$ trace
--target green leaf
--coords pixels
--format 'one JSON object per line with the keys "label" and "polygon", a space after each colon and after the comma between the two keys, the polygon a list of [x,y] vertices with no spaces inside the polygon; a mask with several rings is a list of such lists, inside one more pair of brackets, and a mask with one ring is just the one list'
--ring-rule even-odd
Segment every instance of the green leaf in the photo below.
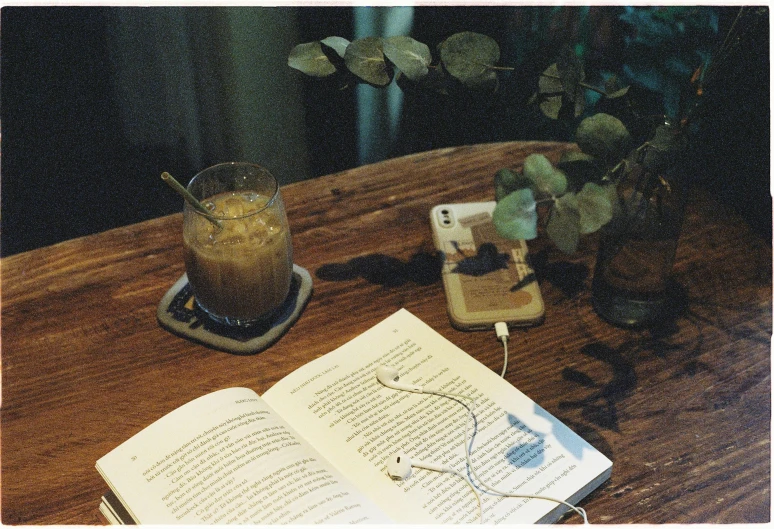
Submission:
{"label": "green leaf", "polygon": [[594,160],[593,156],[582,152],[576,151],[564,151],[562,154],[558,165],[564,164],[568,164],[576,162],[589,162]]}
{"label": "green leaf", "polygon": [[572,106],[572,112],[576,118],[581,115],[585,108],[585,99],[582,87],[567,74],[561,72],[559,64],[554,63],[545,70],[538,79],[538,90],[539,106],[544,115],[552,119],[559,119],[563,107],[569,102]]}
{"label": "green leaf", "polygon": [[516,190],[530,187],[533,183],[531,180],[518,173],[506,168],[502,168],[495,175],[495,197],[497,201],[499,201],[506,196]]}
{"label": "green leaf", "polygon": [[679,155],[685,148],[685,139],[678,128],[669,124],[663,124],[657,127],[653,137],[649,142],[643,162],[643,166],[648,170],[652,172],[660,172],[675,164]]}
{"label": "green leaf", "polygon": [[580,235],[580,213],[578,209],[577,196],[572,193],[567,193],[555,201],[553,208],[552,208],[546,228],[546,232],[558,248],[563,252],[567,254],[571,254],[575,252],[579,243]]}
{"label": "green leaf", "polygon": [[626,87],[625,87],[607,94],[606,96],[607,98],[612,99],[623,97],[627,95],[630,87],[628,86]]}
{"label": "green leaf", "polygon": [[288,65],[293,68],[313,77],[326,77],[336,72],[336,68],[331,62],[322,49],[319,41],[316,41],[297,45],[291,51],[288,58]]}
{"label": "green leaf", "polygon": [[567,187],[573,190],[579,190],[585,182],[597,181],[601,181],[605,173],[605,169],[598,164],[593,156],[577,151],[566,151],[561,157],[556,167],[564,172],[569,182]]}
{"label": "green leaf", "polygon": [[520,239],[530,240],[537,237],[537,216],[536,203],[531,190],[527,188],[515,191],[500,200],[493,211],[493,223],[497,231],[502,237],[513,240]]}
{"label": "green leaf", "polygon": [[362,39],[358,39],[350,43],[346,50],[344,58],[347,68],[355,75],[359,78],[368,83],[378,87],[382,87],[387,85],[391,82],[392,78],[384,58],[382,47],[382,39],[375,37],[367,37]]}
{"label": "green leaf", "polygon": [[585,76],[583,64],[577,56],[574,51],[568,48],[564,48],[557,63],[557,69],[566,98],[571,102],[575,102],[579,98],[584,99],[584,93],[579,85],[584,80]]}
{"label": "green leaf", "polygon": [[468,87],[477,87],[490,84],[497,79],[496,73],[492,68],[500,58],[500,51],[499,46],[495,40],[485,35],[472,32],[461,32],[451,36],[439,45],[441,60],[447,72]]}
{"label": "green leaf", "polygon": [[559,73],[558,65],[554,63],[547,68],[538,79],[538,92],[541,94],[560,94],[564,92],[564,88]]}
{"label": "green leaf", "polygon": [[610,164],[620,161],[628,150],[631,142],[631,137],[623,122],[611,115],[603,113],[598,113],[583,120],[576,131],[576,141],[581,150]]}
{"label": "green leaf", "polygon": [[551,64],[538,79],[538,92],[541,96],[539,106],[544,115],[552,119],[558,119],[561,110],[563,89],[561,80],[559,76],[558,68],[557,64]]}
{"label": "green leaf", "polygon": [[388,38],[383,40],[383,51],[385,56],[408,78],[414,81],[424,78],[428,73],[429,67],[432,61],[432,57],[428,46],[407,36],[397,36]]}
{"label": "green leaf", "polygon": [[613,211],[613,206],[610,200],[610,194],[608,186],[601,186],[591,182],[585,184],[581,190],[577,195],[577,205],[580,216],[579,223],[579,229],[581,234],[587,234],[592,233],[598,230],[612,219]]}
{"label": "green leaf", "polygon": [[417,80],[411,80],[400,70],[396,76],[396,84],[406,93],[416,92],[423,93],[428,91],[447,96],[450,94],[447,86],[448,76],[436,68],[428,70],[427,75]]}
{"label": "green leaf", "polygon": [[346,83],[351,76],[348,71],[344,58],[349,41],[341,37],[331,36],[320,41],[322,51],[337,70],[337,74],[346,74],[337,76],[340,83]]}
{"label": "green leaf", "polygon": [[335,52],[340,58],[344,58],[346,50],[350,43],[348,40],[341,37],[333,36],[324,39],[320,41],[323,48],[327,47],[335,51]]}
{"label": "green leaf", "polygon": [[525,176],[533,182],[539,195],[557,196],[563,194],[567,188],[567,180],[565,174],[560,170],[555,168],[547,158],[541,154],[531,154],[525,159],[523,172]]}

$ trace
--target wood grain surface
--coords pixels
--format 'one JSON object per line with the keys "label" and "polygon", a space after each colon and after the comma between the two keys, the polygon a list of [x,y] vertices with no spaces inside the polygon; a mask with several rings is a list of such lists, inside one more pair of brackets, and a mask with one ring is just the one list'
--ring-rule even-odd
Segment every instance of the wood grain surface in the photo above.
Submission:
{"label": "wood grain surface", "polygon": [[[450,327],[428,220],[430,208],[438,203],[492,200],[492,175],[501,167],[518,168],[528,154],[541,151],[555,161],[568,144],[513,142],[451,148],[396,159],[282,187],[292,233],[296,263],[310,271],[314,282],[313,296],[298,322],[271,348],[253,356],[238,356],[206,348],[164,331],[156,321],[156,308],[162,296],[183,273],[182,215],[176,214],[5,258],[2,262],[2,524],[104,524],[97,507],[106,487],[94,467],[97,459],[165,413],[205,393],[231,386],[248,386],[260,393],[297,367],[341,345],[403,306],[497,373],[502,366],[502,349],[491,332],[460,332]],[[589,288],[596,247],[594,236],[584,239],[579,254],[567,258],[540,239],[529,243],[547,307],[544,324],[512,333],[507,379],[606,454],[614,462],[612,478],[583,502],[593,523],[769,522],[770,518],[770,343],[772,327],[771,242],[755,237],[741,219],[697,190],[691,196],[674,272],[689,301],[674,322],[646,331],[623,330],[605,323],[591,310]],[[148,193],[165,192],[162,182]]]}

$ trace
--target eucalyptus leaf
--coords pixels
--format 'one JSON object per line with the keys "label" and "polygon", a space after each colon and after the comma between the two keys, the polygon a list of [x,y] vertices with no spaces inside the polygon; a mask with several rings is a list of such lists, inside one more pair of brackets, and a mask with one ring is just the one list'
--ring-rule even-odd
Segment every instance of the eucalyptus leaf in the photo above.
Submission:
{"label": "eucalyptus leaf", "polygon": [[573,116],[577,118],[583,114],[585,110],[586,104],[585,93],[584,95],[583,89],[579,84],[576,88],[576,93],[574,99],[573,112]]}
{"label": "eucalyptus leaf", "polygon": [[350,43],[347,39],[340,37],[334,36],[330,36],[320,41],[323,47],[327,47],[335,51],[339,57],[344,58],[346,50]]}
{"label": "eucalyptus leaf", "polygon": [[559,119],[560,113],[563,105],[562,96],[542,96],[539,107],[544,115],[552,119]]}
{"label": "eucalyptus leaf", "polygon": [[563,252],[567,254],[573,254],[577,249],[580,238],[580,213],[578,209],[577,196],[572,193],[567,193],[555,201],[550,213],[548,222],[546,228],[546,232],[558,248]]}
{"label": "eucalyptus leaf", "polygon": [[577,205],[580,216],[579,223],[579,230],[581,234],[587,234],[595,232],[611,220],[613,213],[613,206],[610,199],[609,186],[601,186],[589,181],[581,190],[577,195]]}
{"label": "eucalyptus leaf", "polygon": [[609,99],[613,99],[622,97],[628,94],[630,86],[622,87],[620,86],[619,81],[616,75],[613,75],[605,81],[605,97]]}
{"label": "eucalyptus leaf", "polygon": [[525,159],[523,172],[525,176],[533,182],[539,196],[545,195],[550,196],[555,196],[560,195],[566,191],[567,185],[567,181],[566,177],[562,171],[554,167],[548,159],[543,154],[531,154]]}
{"label": "eucalyptus leaf", "polygon": [[631,136],[623,123],[614,116],[603,113],[598,113],[583,120],[576,131],[576,141],[581,150],[586,153],[610,163],[620,160],[626,153],[631,143]]}
{"label": "eucalyptus leaf", "polygon": [[558,65],[554,63],[547,68],[538,79],[538,90],[540,94],[560,94],[564,92],[564,88],[559,73]]}
{"label": "eucalyptus leaf", "polygon": [[495,198],[498,201],[516,190],[530,187],[532,185],[532,181],[521,174],[507,168],[502,168],[495,175]]}
{"label": "eucalyptus leaf", "polygon": [[536,204],[533,193],[529,188],[516,190],[498,201],[493,212],[493,223],[497,231],[502,237],[513,240],[522,239],[530,240],[537,237],[537,213]]}
{"label": "eucalyptus leaf", "polygon": [[563,87],[559,77],[558,66],[554,63],[548,67],[538,79],[538,93],[540,96],[539,106],[544,115],[552,119],[558,119],[562,106],[562,99]]}
{"label": "eucalyptus leaf", "polygon": [[315,41],[297,45],[291,51],[288,58],[288,65],[293,68],[313,77],[326,77],[336,72],[336,69],[322,49],[319,41]]}
{"label": "eucalyptus leaf", "polygon": [[617,75],[614,74],[606,79],[604,87],[605,92],[609,94],[615,92],[619,89],[619,83]]}
{"label": "eucalyptus leaf", "polygon": [[500,58],[500,51],[499,46],[495,40],[485,35],[473,32],[463,32],[452,35],[439,45],[441,61],[447,72],[467,86],[476,87],[487,85],[497,78],[496,73],[492,68]]}
{"label": "eucalyptus leaf", "polygon": [[393,80],[385,60],[382,45],[382,39],[375,37],[366,37],[364,38],[355,40],[350,43],[346,50],[344,58],[347,68],[357,77],[370,84],[381,87],[388,85]]}
{"label": "eucalyptus leaf", "polygon": [[679,133],[679,129],[669,124],[664,124],[657,127],[653,137],[650,141],[644,158],[642,163],[645,168],[652,172],[660,172],[675,164],[678,157],[685,147],[685,138]]}
{"label": "eucalyptus leaf", "polygon": [[572,50],[568,48],[564,48],[557,63],[557,69],[566,98],[571,102],[575,102],[577,97],[583,98],[584,94],[579,85],[584,80],[585,76],[582,62]]}
{"label": "eucalyptus leaf", "polygon": [[408,36],[398,36],[388,38],[383,40],[383,53],[406,77],[414,81],[419,80],[427,76],[429,68],[432,62],[432,56],[428,46]]}
{"label": "eucalyptus leaf", "polygon": [[349,41],[341,37],[331,36],[320,41],[321,48],[323,52],[336,69],[338,74],[346,74],[338,76],[340,82],[345,82],[352,77],[349,73],[345,63],[344,58]]}
{"label": "eucalyptus leaf", "polygon": [[594,160],[594,157],[588,154],[578,151],[564,151],[562,154],[558,165],[566,164],[583,161],[584,162],[590,162]]}
{"label": "eucalyptus leaf", "polygon": [[428,70],[427,75],[417,80],[410,80],[403,72],[399,71],[396,76],[396,84],[405,92],[409,92],[416,90],[430,91],[445,96],[449,96],[448,81],[447,76],[438,69],[434,68]]}
{"label": "eucalyptus leaf", "polygon": [[575,190],[580,189],[585,182],[597,181],[601,181],[605,173],[605,169],[599,165],[594,157],[585,153],[574,151],[566,151],[562,155],[558,164],[557,168],[563,171],[568,179],[568,188]]}
{"label": "eucalyptus leaf", "polygon": [[607,94],[606,97],[610,99],[613,99],[623,97],[627,95],[629,91],[630,88],[631,87],[627,86]]}
{"label": "eucalyptus leaf", "polygon": [[552,119],[559,119],[564,108],[570,108],[566,103],[570,102],[572,114],[576,117],[580,116],[585,108],[585,99],[582,88],[577,82],[573,82],[570,78],[563,80],[559,65],[554,63],[546,69],[538,79],[538,90],[539,106],[544,115]]}

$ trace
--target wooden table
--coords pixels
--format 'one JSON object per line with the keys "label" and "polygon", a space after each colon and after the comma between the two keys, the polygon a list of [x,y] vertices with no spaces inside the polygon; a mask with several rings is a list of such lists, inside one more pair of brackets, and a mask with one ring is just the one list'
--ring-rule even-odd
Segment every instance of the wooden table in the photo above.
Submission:
{"label": "wooden table", "polygon": [[[180,213],[2,259],[2,523],[6,524],[103,524],[97,505],[106,488],[93,464],[101,456],[163,414],[204,393],[231,386],[247,386],[261,393],[290,371],[346,342],[403,306],[498,373],[503,353],[491,332],[456,332],[447,320],[443,290],[436,270],[428,214],[431,206],[441,202],[491,200],[493,172],[502,167],[518,167],[526,155],[540,151],[555,160],[568,144],[516,142],[445,149],[399,158],[284,187],[282,191],[292,229],[296,263],[310,271],[314,281],[314,295],[297,323],[272,348],[253,356],[237,356],[209,349],[168,333],[157,324],[156,309],[161,297],[184,272]],[[770,340],[772,328],[771,246],[751,233],[740,219],[699,192],[692,194],[675,267],[676,278],[687,290],[691,304],[672,325],[650,331],[623,330],[602,322],[590,308],[589,287],[596,246],[594,237],[586,238],[578,255],[568,258],[540,240],[530,243],[547,308],[543,325],[512,333],[508,380],[581,434],[614,462],[612,478],[583,503],[595,523],[763,522],[770,520]],[[169,192],[160,180],[155,193]]]}

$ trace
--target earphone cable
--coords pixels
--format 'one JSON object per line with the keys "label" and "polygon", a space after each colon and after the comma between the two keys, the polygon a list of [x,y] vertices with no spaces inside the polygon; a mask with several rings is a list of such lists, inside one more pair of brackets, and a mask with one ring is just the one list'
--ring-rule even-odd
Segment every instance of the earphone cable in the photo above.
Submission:
{"label": "earphone cable", "polygon": [[509,341],[505,338],[502,338],[503,347],[504,351],[504,357],[503,366],[501,374],[501,378],[504,378],[507,370],[508,362],[508,347],[507,342]]}
{"label": "earphone cable", "polygon": [[474,494],[476,498],[478,506],[478,511],[479,523],[483,523],[483,512],[482,501],[480,495],[478,491],[471,481],[466,478],[463,474],[453,469],[449,469],[449,472],[457,476],[463,480],[468,486]]}
{"label": "earphone cable", "polygon": [[[468,409],[469,412],[466,421],[466,428],[465,433],[466,449],[465,451],[467,464],[470,470],[471,474],[482,487],[492,493],[507,497],[511,497],[537,499],[549,501],[564,505],[578,514],[582,517],[585,526],[589,523],[585,509],[578,507],[558,498],[540,495],[533,495],[518,493],[512,493],[499,490],[486,483],[478,474],[473,466],[472,460],[473,442],[473,436],[470,435],[470,423],[474,413],[472,409]],[[477,403],[475,399],[468,397],[472,403],[472,407],[475,408]]]}
{"label": "earphone cable", "polygon": [[[475,419],[474,410],[477,405],[476,399],[467,395],[450,393],[431,390],[426,390],[425,392],[439,396],[450,397],[467,400],[471,402],[471,408],[466,407],[468,413],[466,419],[464,439],[466,462],[472,476],[479,484],[483,488],[490,492],[504,497],[536,499],[550,501],[564,505],[578,514],[582,517],[584,525],[588,524],[588,518],[585,509],[578,507],[558,498],[548,496],[513,493],[499,490],[486,483],[478,474],[473,465],[472,459],[473,443],[474,437],[470,433],[470,427],[471,421]],[[466,479],[471,487],[475,490],[475,485]],[[480,519],[483,523],[483,512]]]}

